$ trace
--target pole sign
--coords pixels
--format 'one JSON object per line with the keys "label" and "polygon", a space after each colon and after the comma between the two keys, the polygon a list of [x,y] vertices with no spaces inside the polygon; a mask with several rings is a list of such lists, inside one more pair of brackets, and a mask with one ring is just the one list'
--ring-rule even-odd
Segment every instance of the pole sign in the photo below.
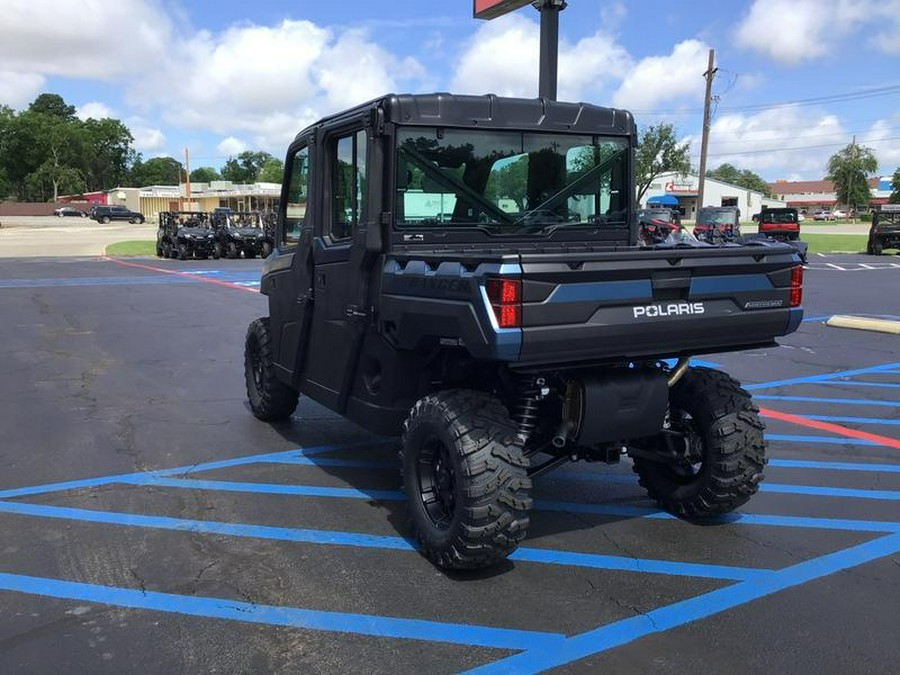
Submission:
{"label": "pole sign", "polygon": [[526,5],[532,4],[533,0],[474,0],[474,8],[473,12],[474,18],[489,20],[518,9]]}

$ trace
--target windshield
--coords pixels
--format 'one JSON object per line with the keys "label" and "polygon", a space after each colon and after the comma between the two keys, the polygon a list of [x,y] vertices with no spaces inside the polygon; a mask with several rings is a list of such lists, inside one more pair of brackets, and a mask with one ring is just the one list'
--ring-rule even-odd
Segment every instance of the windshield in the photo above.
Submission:
{"label": "windshield", "polygon": [[396,223],[397,227],[477,227],[498,234],[549,232],[560,227],[597,226],[627,226],[627,139],[590,136],[558,135],[500,131],[459,130],[426,128],[401,128],[398,132]]}
{"label": "windshield", "polygon": [[797,212],[793,210],[788,210],[786,211],[764,211],[761,215],[761,221],[768,223],[798,223]]}
{"label": "windshield", "polygon": [[733,225],[735,220],[735,216],[733,212],[729,211],[710,211],[703,209],[698,212],[697,223],[710,224]]}

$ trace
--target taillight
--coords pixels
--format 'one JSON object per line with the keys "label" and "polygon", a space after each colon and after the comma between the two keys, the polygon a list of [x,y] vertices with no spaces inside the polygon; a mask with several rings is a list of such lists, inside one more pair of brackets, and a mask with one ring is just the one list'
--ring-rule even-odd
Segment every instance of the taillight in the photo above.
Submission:
{"label": "taillight", "polygon": [[500,328],[515,328],[521,326],[521,281],[514,279],[493,278],[487,280],[486,287],[487,294],[495,317]]}
{"label": "taillight", "polygon": [[803,267],[799,265],[793,267],[791,273],[790,306],[793,307],[799,307],[802,302]]}

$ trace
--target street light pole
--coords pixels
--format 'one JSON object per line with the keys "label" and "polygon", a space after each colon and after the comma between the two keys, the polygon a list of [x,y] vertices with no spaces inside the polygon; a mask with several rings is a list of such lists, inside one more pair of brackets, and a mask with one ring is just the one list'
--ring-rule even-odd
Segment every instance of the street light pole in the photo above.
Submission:
{"label": "street light pole", "polygon": [[540,12],[540,58],[539,81],[539,96],[552,100],[557,100],[558,62],[559,14],[566,6],[565,0],[537,0],[532,4]]}

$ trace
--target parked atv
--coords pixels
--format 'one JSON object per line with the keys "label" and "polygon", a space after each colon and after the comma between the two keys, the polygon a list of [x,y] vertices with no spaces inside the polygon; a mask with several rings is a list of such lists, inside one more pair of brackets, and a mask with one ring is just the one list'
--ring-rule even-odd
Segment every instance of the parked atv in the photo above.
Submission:
{"label": "parked atv", "polygon": [[715,244],[742,243],[740,228],[740,209],[733,207],[703,207],[699,209],[693,234],[700,241]]}
{"label": "parked atv", "polygon": [[763,208],[757,217],[758,225],[758,231],[757,238],[764,238],[787,243],[796,249],[801,261],[806,265],[808,244],[800,240],[800,221],[797,210],[793,208]]}
{"label": "parked atv", "polygon": [[213,212],[212,219],[216,234],[216,250],[219,255],[229,258],[252,258],[258,255],[266,258],[271,252],[271,245],[267,239],[262,218],[258,212],[235,212],[230,210],[226,212]]}
{"label": "parked atv", "polygon": [[194,257],[204,259],[211,256],[217,259],[218,255],[215,249],[215,236],[210,224],[208,214],[201,212],[192,212],[186,211],[174,212],[160,212],[156,249],[156,256],[166,258],[177,258],[183,260]]}
{"label": "parked atv", "polygon": [[681,224],[681,215],[678,210],[666,208],[646,208],[637,211],[639,233],[638,238],[641,243],[648,246],[660,243],[683,232],[684,228]]}
{"label": "parked atv", "polygon": [[[571,461],[615,463],[629,456],[643,488],[666,510],[690,520],[710,519],[738,508],[751,498],[763,477],[766,445],[757,408],[737,381],[721,371],[690,366],[691,355],[766,347],[801,325],[802,268],[793,247],[764,239],[733,247],[703,245],[689,235],[677,243],[640,244],[632,163],[636,129],[630,113],[581,103],[433,94],[387,96],[323,120],[301,132],[289,148],[274,252],[264,263],[260,291],[268,297],[269,314],[250,323],[244,350],[246,387],[252,413],[264,421],[289,421],[301,393],[377,434],[400,435],[402,476],[413,526],[424,555],[443,568],[473,568],[496,564],[516,549],[528,530],[533,478]],[[511,166],[523,171],[521,180],[508,181]]]}
{"label": "parked atv", "polygon": [[881,255],[885,248],[900,248],[900,204],[886,204],[881,206],[872,213],[872,221],[868,237],[867,248],[867,253],[871,255]]}

